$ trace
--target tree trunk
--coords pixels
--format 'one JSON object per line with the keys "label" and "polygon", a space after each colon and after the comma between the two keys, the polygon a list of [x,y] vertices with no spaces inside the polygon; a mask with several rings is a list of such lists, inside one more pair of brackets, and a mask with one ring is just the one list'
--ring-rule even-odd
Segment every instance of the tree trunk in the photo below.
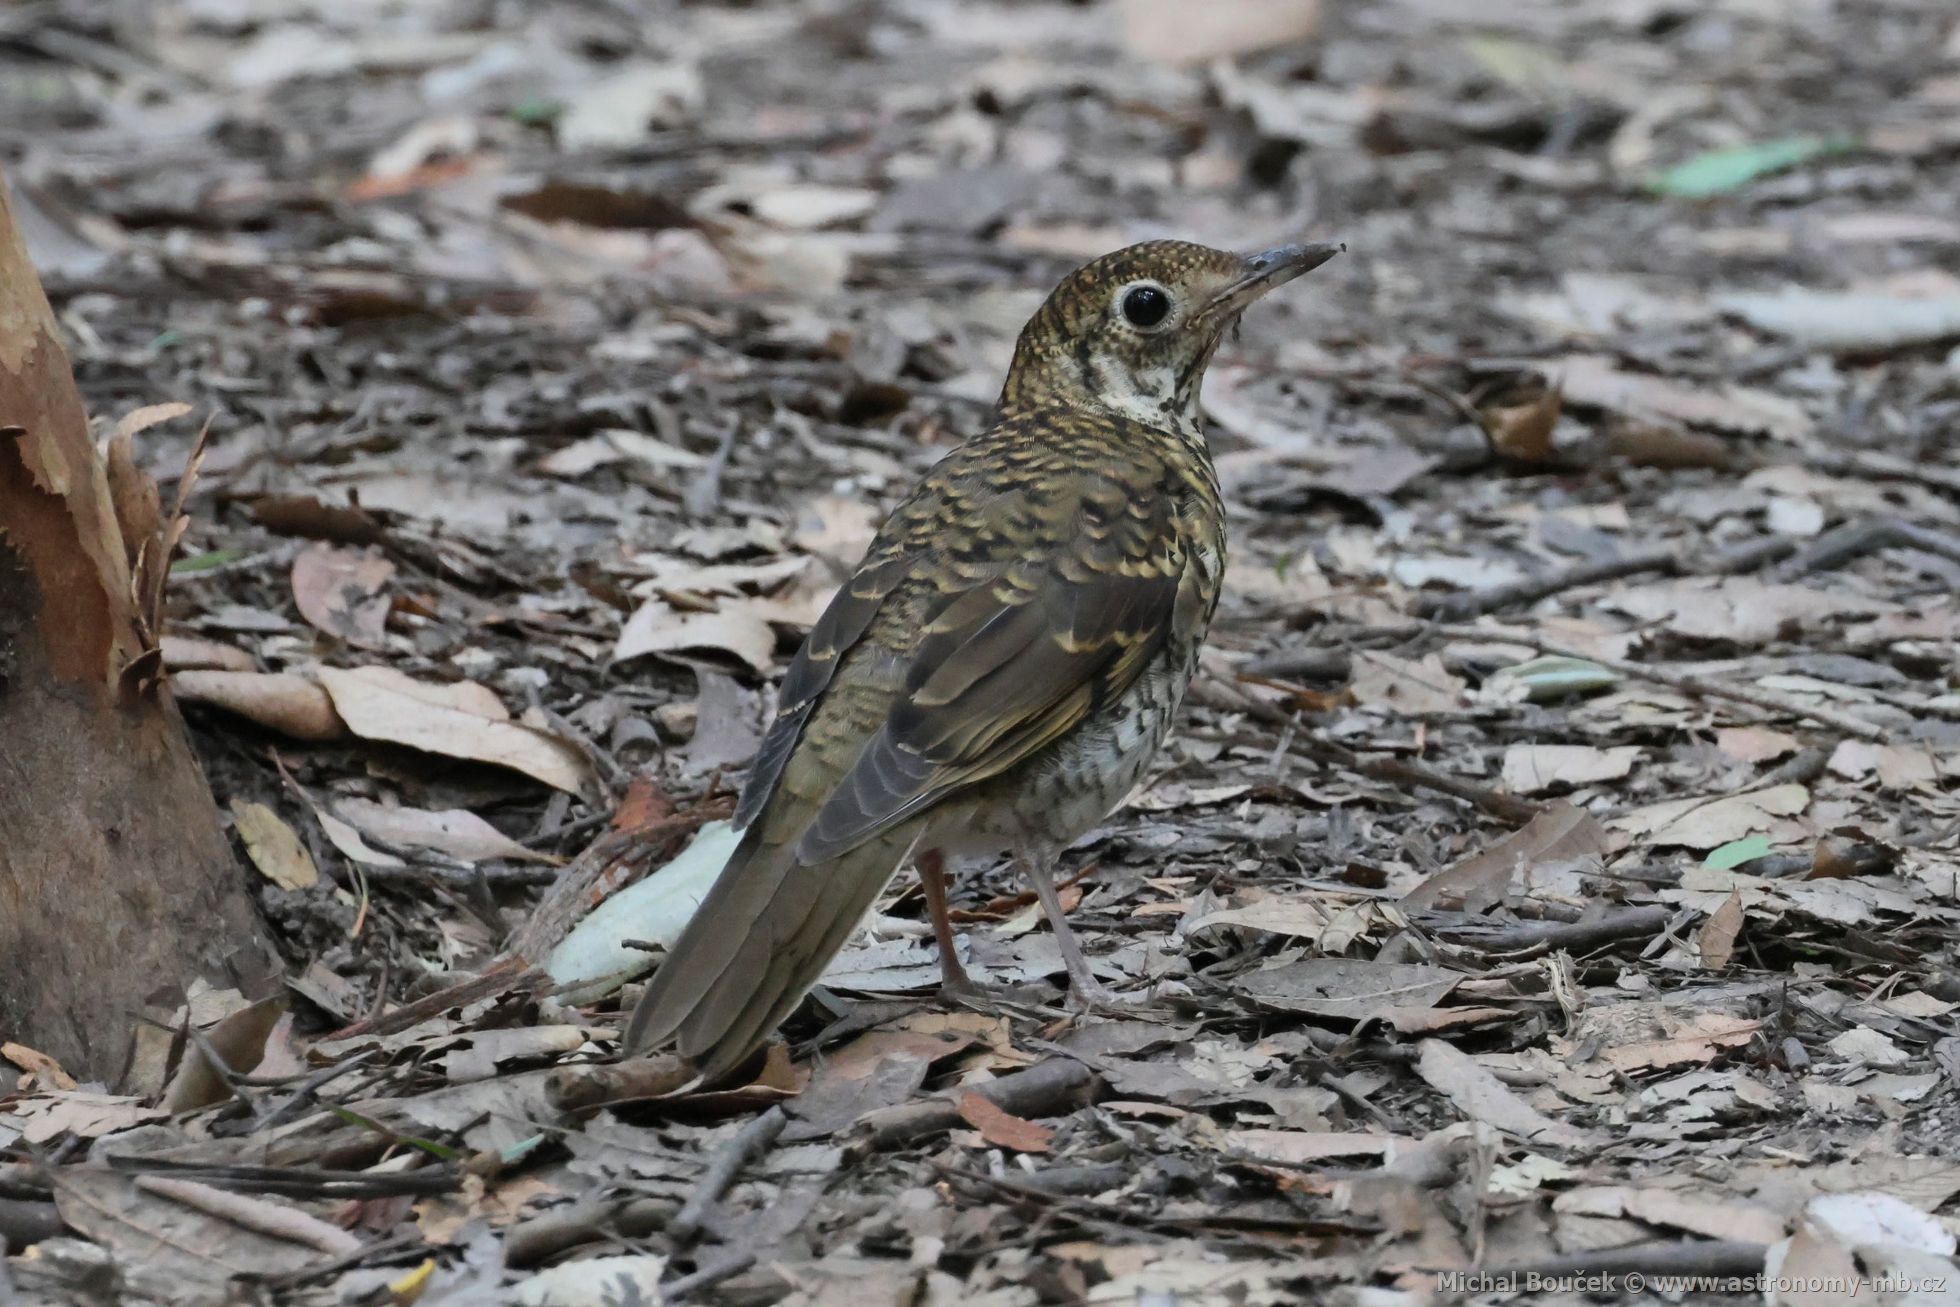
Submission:
{"label": "tree trunk", "polygon": [[272,956],[161,671],[156,608],[175,530],[158,519],[155,487],[128,460],[98,456],[54,322],[0,180],[0,1036],[54,1055],[76,1076],[116,1081],[127,1067],[137,1012],[201,975],[223,985],[264,976]]}

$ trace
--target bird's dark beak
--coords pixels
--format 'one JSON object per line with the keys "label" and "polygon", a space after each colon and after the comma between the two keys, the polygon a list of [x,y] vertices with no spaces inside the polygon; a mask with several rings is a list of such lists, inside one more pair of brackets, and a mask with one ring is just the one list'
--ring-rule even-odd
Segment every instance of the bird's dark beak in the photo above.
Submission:
{"label": "bird's dark beak", "polygon": [[1306,243],[1283,246],[1246,256],[1244,274],[1223,289],[1207,307],[1209,312],[1228,317],[1234,315],[1271,290],[1292,280],[1321,265],[1345,249],[1345,245],[1337,243]]}

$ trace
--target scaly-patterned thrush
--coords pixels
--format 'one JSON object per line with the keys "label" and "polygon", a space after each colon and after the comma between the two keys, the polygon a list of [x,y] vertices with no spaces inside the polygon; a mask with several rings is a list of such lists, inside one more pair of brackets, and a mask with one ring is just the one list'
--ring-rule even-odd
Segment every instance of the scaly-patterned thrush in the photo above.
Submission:
{"label": "scaly-patterned thrush", "polygon": [[1218,599],[1227,543],[1221,495],[1199,415],[1200,383],[1222,337],[1257,297],[1328,260],[1339,246],[1299,244],[1244,257],[1181,241],[1148,241],[1096,259],[1066,278],[1021,332],[992,426],[942,459],[891,515],[796,655],[736,812],[740,844],[634,1011],[623,1046],[636,1053],[674,1040],[708,1082],[742,1065],[812,986],[910,853],[921,868],[949,988],[967,987],[945,912],[944,861],[1011,851],[1034,886],[1060,944],[1075,1001],[1096,1007],[1115,999],[1091,973],[1062,912],[1052,873],[1055,854],[1099,823],[1141,778],[1168,732]]}

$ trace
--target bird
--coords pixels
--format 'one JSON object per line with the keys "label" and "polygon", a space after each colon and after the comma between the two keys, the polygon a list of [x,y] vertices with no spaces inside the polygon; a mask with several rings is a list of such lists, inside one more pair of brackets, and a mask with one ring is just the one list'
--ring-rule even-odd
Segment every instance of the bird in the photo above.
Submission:
{"label": "bird", "polygon": [[814,984],[909,857],[919,868],[948,991],[971,992],[946,913],[947,863],[1010,854],[1033,887],[1056,936],[1076,1006],[1107,1009],[1123,1001],[1095,978],[1066,920],[1053,875],[1059,852],[1101,823],[1141,779],[1166,738],[1218,602],[1226,558],[1225,507],[1200,415],[1200,383],[1222,340],[1254,300],[1334,257],[1339,244],[1297,243],[1246,256],[1180,240],[1150,240],[1098,257],[1068,274],[1021,330],[990,424],[940,459],[891,513],[794,656],[735,810],[736,849],[644,991],[621,1039],[628,1057],[673,1044],[705,1084],[741,1069]]}

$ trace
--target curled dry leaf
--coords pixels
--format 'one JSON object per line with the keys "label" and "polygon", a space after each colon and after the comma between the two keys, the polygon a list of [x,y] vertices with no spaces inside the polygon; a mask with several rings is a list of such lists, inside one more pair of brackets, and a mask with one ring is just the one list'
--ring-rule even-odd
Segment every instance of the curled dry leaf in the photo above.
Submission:
{"label": "curled dry leaf", "polygon": [[172,672],[199,670],[220,670],[250,673],[255,670],[256,664],[251,654],[233,645],[200,638],[166,634],[161,643],[165,666]]}
{"label": "curled dry leaf", "polygon": [[1638,746],[1625,746],[1603,749],[1578,745],[1519,744],[1508,747],[1503,758],[1502,773],[1505,785],[1518,794],[1537,794],[1562,786],[1578,787],[1626,777],[1644,753]]}
{"label": "curled dry leaf", "polygon": [[473,812],[457,809],[435,811],[409,807],[390,806],[364,799],[343,799],[334,805],[334,814],[362,834],[389,844],[429,848],[466,862],[495,859],[553,863],[558,860],[525,847]]}
{"label": "curled dry leaf", "polygon": [[21,1070],[23,1074],[16,1088],[23,1090],[38,1088],[62,1090],[74,1090],[78,1083],[65,1072],[54,1058],[19,1043],[5,1042],[0,1044],[0,1057]]}
{"label": "curled dry leaf", "polygon": [[570,793],[584,793],[591,784],[590,765],[576,747],[554,734],[511,720],[491,691],[469,682],[454,686],[429,686],[390,668],[370,667],[351,670],[320,668],[317,674],[349,730],[362,738],[401,745],[443,756],[508,768]]}
{"label": "curled dry leaf", "polygon": [[1481,912],[1501,899],[1519,873],[1554,862],[1603,859],[1608,850],[1608,835],[1590,813],[1562,800],[1553,802],[1523,827],[1482,850],[1429,877],[1402,898],[1404,907],[1423,908],[1459,904],[1465,912]]}
{"label": "curled dry leaf", "polygon": [[1541,462],[1553,454],[1553,438],[1563,406],[1563,395],[1555,385],[1533,399],[1520,404],[1488,407],[1483,412],[1485,427],[1498,451],[1507,457],[1527,462]]}
{"label": "curled dry leaf", "polygon": [[1727,966],[1733,954],[1735,942],[1744,921],[1744,911],[1740,895],[1734,892],[1703,924],[1697,935],[1697,948],[1701,964],[1706,969],[1719,970]]}
{"label": "curled dry leaf", "polygon": [[977,1093],[967,1092],[960,1096],[957,1105],[960,1116],[979,1131],[983,1139],[990,1144],[1020,1152],[1041,1153],[1049,1151],[1054,1135],[1053,1129],[1010,1113]]}
{"label": "curled dry leaf", "polygon": [[760,674],[768,674],[774,666],[775,634],[768,620],[761,616],[754,601],[729,599],[713,612],[680,613],[659,599],[647,602],[629,618],[614,649],[614,659],[621,662],[649,654],[674,654],[686,651],[717,650],[732,654]]}
{"label": "curled dry leaf", "polygon": [[296,674],[237,671],[196,670],[180,672],[171,679],[176,695],[182,700],[203,703],[228,711],[297,740],[324,741],[341,738],[348,732],[327,691],[316,681]]}

